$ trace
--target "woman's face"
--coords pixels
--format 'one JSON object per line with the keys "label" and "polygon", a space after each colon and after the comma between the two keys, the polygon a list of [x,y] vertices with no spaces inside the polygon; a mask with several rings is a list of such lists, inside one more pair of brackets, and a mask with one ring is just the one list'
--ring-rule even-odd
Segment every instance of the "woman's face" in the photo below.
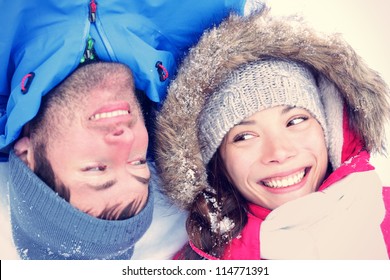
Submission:
{"label": "woman's face", "polygon": [[255,113],[231,129],[225,137],[220,149],[221,156],[225,164],[229,179],[248,201],[272,210],[287,202],[316,191],[325,178],[328,165],[328,157],[324,134],[321,126],[315,118],[305,109],[285,106],[278,106]]}

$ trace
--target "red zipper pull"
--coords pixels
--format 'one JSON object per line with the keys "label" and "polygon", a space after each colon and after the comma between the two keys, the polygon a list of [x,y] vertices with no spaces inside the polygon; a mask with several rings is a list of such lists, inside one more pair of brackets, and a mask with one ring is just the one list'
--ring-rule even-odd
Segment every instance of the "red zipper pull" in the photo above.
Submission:
{"label": "red zipper pull", "polygon": [[31,73],[26,74],[23,78],[21,82],[21,91],[24,95],[25,94],[27,93],[29,89],[33,79],[34,79],[35,75],[35,73],[33,72],[29,72]]}
{"label": "red zipper pull", "polygon": [[159,76],[160,81],[163,82],[167,79],[169,75],[168,71],[163,65],[161,61],[157,61],[155,65],[155,66],[157,69]]}
{"label": "red zipper pull", "polygon": [[91,0],[89,6],[90,10],[89,8],[89,20],[92,24],[93,23],[96,21],[96,15],[97,5],[95,1],[96,0]]}

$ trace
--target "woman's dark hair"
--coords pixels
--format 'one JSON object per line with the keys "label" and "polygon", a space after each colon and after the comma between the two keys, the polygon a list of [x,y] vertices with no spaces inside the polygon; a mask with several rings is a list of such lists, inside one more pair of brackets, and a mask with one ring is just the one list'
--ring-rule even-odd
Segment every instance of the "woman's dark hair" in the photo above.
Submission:
{"label": "woman's dark hair", "polygon": [[[232,239],[238,236],[247,222],[247,203],[245,199],[236,189],[234,185],[229,181],[225,167],[219,151],[217,151],[208,165],[207,172],[209,187],[207,187],[200,193],[196,197],[190,209],[189,216],[187,219],[186,226],[190,241],[198,248],[208,254],[218,258],[222,257],[225,249]],[[188,245],[176,256],[180,259],[203,259]],[[221,223],[225,225],[224,229],[220,227]],[[226,227],[226,221],[229,223]]]}

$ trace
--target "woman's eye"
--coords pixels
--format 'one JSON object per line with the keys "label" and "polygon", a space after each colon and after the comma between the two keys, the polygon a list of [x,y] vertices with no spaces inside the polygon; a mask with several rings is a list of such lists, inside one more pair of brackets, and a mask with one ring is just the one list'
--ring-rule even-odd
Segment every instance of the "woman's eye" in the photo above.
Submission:
{"label": "woman's eye", "polygon": [[233,139],[233,143],[234,142],[244,141],[252,138],[256,136],[253,135],[248,133],[244,133],[236,135]]}
{"label": "woman's eye", "polygon": [[300,124],[301,123],[307,120],[309,118],[305,116],[302,116],[294,118],[287,123],[287,127],[294,125]]}
{"label": "woman's eye", "polygon": [[146,164],[147,160],[146,162],[146,159],[138,159],[140,160],[131,161],[130,164],[133,165],[141,165]]}

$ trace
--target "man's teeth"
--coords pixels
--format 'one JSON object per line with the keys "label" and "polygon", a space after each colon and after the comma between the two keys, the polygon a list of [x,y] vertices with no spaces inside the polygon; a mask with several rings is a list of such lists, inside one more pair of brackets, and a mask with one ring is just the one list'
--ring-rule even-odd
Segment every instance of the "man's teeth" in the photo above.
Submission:
{"label": "man's teeth", "polygon": [[93,120],[97,120],[107,118],[115,117],[124,115],[128,115],[129,113],[129,111],[125,110],[117,110],[115,111],[100,113],[94,115],[89,119]]}
{"label": "man's teeth", "polygon": [[284,177],[285,178],[266,180],[261,182],[265,185],[265,186],[273,188],[281,188],[290,186],[298,183],[302,180],[305,175],[305,170],[301,171],[292,175]]}

